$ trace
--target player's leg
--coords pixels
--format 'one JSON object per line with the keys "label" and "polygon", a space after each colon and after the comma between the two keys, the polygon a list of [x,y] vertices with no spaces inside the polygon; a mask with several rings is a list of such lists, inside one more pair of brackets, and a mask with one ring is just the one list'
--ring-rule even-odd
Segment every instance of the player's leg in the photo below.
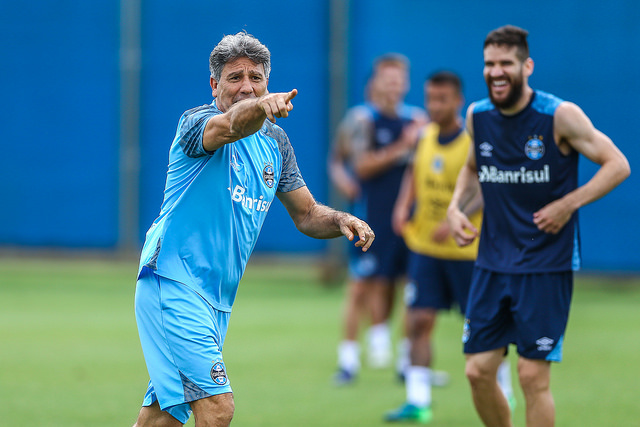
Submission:
{"label": "player's leg", "polygon": [[[453,260],[444,262],[445,268],[450,290],[459,308],[462,315],[464,316],[466,312],[473,272],[474,261],[464,261]],[[505,357],[498,368],[497,377],[498,384],[508,400],[511,411],[515,408],[516,401],[514,396],[511,378],[511,367],[508,359]]]}
{"label": "player's leg", "polygon": [[[190,402],[231,392],[221,352],[227,330],[230,313],[216,310],[194,291],[183,284],[147,272],[144,278],[139,279],[136,291],[136,316],[143,352],[151,380],[143,404],[146,409],[141,410],[138,422],[139,426],[159,419],[167,420],[166,413],[182,424],[188,421],[191,411]],[[222,419],[231,419],[232,413],[221,412]],[[221,406],[222,411],[234,407]],[[160,414],[156,409],[161,409],[165,414]]]}
{"label": "player's leg", "polygon": [[345,300],[344,315],[344,325],[343,338],[338,347],[338,370],[334,376],[334,381],[336,385],[343,385],[351,383],[355,378],[360,369],[360,352],[358,340],[358,334],[362,320],[369,315],[369,287],[365,280],[356,278],[351,278],[347,285],[347,292]]}
{"label": "player's leg", "polygon": [[526,423],[527,427],[546,427],[553,426],[555,421],[555,407],[554,402],[550,388],[550,369],[551,363],[544,360],[536,360],[520,357],[518,363],[518,372],[520,383],[526,402]]}
{"label": "player's leg", "polygon": [[157,400],[149,406],[143,406],[140,411],[134,427],[181,427],[183,424],[167,412],[161,410]]}
{"label": "player's leg", "polygon": [[510,310],[511,298],[510,290],[511,276],[475,268],[472,275],[466,309],[466,315],[463,334],[464,351],[466,356],[465,372],[471,387],[474,406],[484,424],[488,426],[511,426],[510,411],[507,399],[498,384],[497,377],[498,366],[502,363],[508,344],[515,341],[516,327]]}
{"label": "player's leg", "polygon": [[190,403],[194,416],[196,427],[224,427],[229,426],[233,416],[234,410],[234,401],[232,393],[223,393],[194,401]]}
{"label": "player's leg", "polygon": [[436,322],[437,310],[430,308],[419,308],[415,309],[411,308],[408,312],[410,328],[408,332],[411,344],[410,357],[410,364],[406,374],[406,390],[407,402],[416,406],[429,408],[431,407],[432,345],[432,334]]}
{"label": "player's leg", "polygon": [[389,422],[415,422],[425,424],[430,422],[432,418],[431,405],[431,335],[436,316],[436,311],[431,309],[415,308],[409,308],[407,312],[408,326],[407,334],[410,342],[410,364],[405,373],[406,402],[398,408],[389,412],[385,416],[385,420]]}
{"label": "player's leg", "polygon": [[372,323],[368,332],[368,357],[369,365],[373,368],[383,368],[387,367],[391,364],[393,355],[392,350],[391,329],[389,323],[393,305],[393,298],[395,291],[393,283],[389,278],[379,276],[370,279],[370,304]]}
{"label": "player's leg", "polygon": [[408,273],[410,280],[405,287],[405,301],[408,323],[407,334],[410,341],[410,365],[407,369],[405,382],[406,394],[406,403],[399,408],[386,414],[385,420],[395,422],[412,421],[424,423],[431,421],[432,352],[432,335],[437,315],[437,309],[450,307],[450,303],[443,291],[445,284],[439,260],[412,252],[409,259]]}
{"label": "player's leg", "polygon": [[480,353],[466,354],[466,360],[465,373],[470,383],[474,405],[478,414],[485,425],[494,427],[511,426],[510,411],[507,400],[499,387],[496,379],[498,367],[501,363],[505,352],[505,347],[494,350]]}
{"label": "player's leg", "polygon": [[512,294],[516,309],[514,315],[517,331],[516,343],[520,357],[518,364],[518,373],[526,402],[527,426],[553,426],[555,415],[555,409],[550,388],[550,362],[560,362],[562,358],[563,341],[568,319],[573,287],[573,272],[556,272],[515,275]]}

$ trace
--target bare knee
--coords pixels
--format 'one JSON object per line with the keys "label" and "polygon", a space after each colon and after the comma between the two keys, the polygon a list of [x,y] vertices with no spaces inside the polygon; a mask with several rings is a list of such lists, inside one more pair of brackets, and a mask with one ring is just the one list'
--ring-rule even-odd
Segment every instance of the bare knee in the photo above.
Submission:
{"label": "bare knee", "polygon": [[467,361],[465,367],[465,374],[467,377],[472,388],[483,388],[497,383],[496,377],[498,366],[500,365],[502,358],[502,350],[498,349],[489,352],[473,354],[467,356]]}
{"label": "bare knee", "polygon": [[232,393],[226,393],[217,395],[191,402],[191,406],[194,415],[196,427],[225,427],[229,425],[233,417],[235,406]]}
{"label": "bare knee", "polygon": [[521,358],[518,364],[518,373],[520,384],[525,394],[533,394],[547,391],[550,386],[550,362],[539,360],[533,360]]}
{"label": "bare knee", "polygon": [[477,387],[491,380],[496,380],[490,374],[489,370],[484,366],[473,361],[468,360],[465,366],[465,374],[468,380],[472,387]]}

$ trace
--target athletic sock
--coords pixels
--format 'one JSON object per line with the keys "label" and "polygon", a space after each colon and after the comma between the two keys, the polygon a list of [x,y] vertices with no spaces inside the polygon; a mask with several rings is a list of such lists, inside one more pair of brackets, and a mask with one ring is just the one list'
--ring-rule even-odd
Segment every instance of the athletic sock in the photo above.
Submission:
{"label": "athletic sock", "polygon": [[498,368],[497,375],[497,379],[499,386],[503,393],[507,398],[513,396],[513,391],[511,377],[511,373],[510,362],[505,359]]}
{"label": "athletic sock", "polygon": [[406,375],[406,386],[407,402],[418,407],[425,407],[431,405],[431,387],[430,383],[431,369],[427,367],[411,365],[407,368]]}
{"label": "athletic sock", "polygon": [[391,344],[391,337],[389,325],[386,323],[379,323],[381,324],[372,325],[369,329],[369,343],[371,351],[385,351],[390,352]]}
{"label": "athletic sock", "polygon": [[358,372],[360,368],[360,354],[359,343],[356,341],[347,340],[343,340],[338,347],[338,364],[339,368],[346,370],[350,373],[354,374]]}
{"label": "athletic sock", "polygon": [[383,368],[389,366],[392,362],[391,334],[389,326],[385,323],[381,323],[370,327],[368,336],[369,340],[368,359],[369,365],[373,368]]}

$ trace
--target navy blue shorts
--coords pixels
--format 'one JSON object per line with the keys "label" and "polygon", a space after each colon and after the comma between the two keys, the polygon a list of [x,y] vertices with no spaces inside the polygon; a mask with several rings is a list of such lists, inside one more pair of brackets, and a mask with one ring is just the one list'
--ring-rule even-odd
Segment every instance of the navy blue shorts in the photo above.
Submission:
{"label": "navy blue shorts", "polygon": [[409,280],[405,288],[405,304],[410,308],[417,308],[450,309],[455,303],[463,314],[465,313],[473,269],[475,261],[445,260],[419,254],[410,251],[408,271]]}
{"label": "navy blue shorts", "polygon": [[366,279],[375,277],[379,277],[394,280],[405,275],[409,253],[408,249],[402,237],[395,235],[377,236],[374,242],[367,252],[362,252],[361,247],[356,247],[350,241],[349,264],[349,272],[352,277],[358,279]]}
{"label": "navy blue shorts", "polygon": [[473,274],[463,334],[464,352],[469,354],[493,350],[516,343],[518,353],[525,358],[560,362],[562,358],[562,345],[568,319],[573,287],[573,272],[532,273],[526,274],[507,274],[494,272],[475,267]]}

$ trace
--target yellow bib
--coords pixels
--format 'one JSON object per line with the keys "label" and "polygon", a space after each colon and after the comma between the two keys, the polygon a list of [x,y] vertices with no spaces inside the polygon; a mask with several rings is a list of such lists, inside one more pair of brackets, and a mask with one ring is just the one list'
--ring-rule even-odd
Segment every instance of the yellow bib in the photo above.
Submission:
{"label": "yellow bib", "polygon": [[[414,172],[415,206],[414,213],[403,233],[407,246],[414,252],[442,259],[461,260],[474,260],[477,256],[478,238],[471,245],[461,248],[457,246],[450,234],[443,243],[438,243],[433,240],[433,235],[442,222],[446,222],[446,212],[451,199],[458,175],[467,158],[471,139],[465,130],[452,141],[443,145],[438,142],[439,126],[433,122],[425,127],[423,135],[418,144],[413,167]],[[471,222],[480,230],[482,216],[480,210],[470,217]]]}

